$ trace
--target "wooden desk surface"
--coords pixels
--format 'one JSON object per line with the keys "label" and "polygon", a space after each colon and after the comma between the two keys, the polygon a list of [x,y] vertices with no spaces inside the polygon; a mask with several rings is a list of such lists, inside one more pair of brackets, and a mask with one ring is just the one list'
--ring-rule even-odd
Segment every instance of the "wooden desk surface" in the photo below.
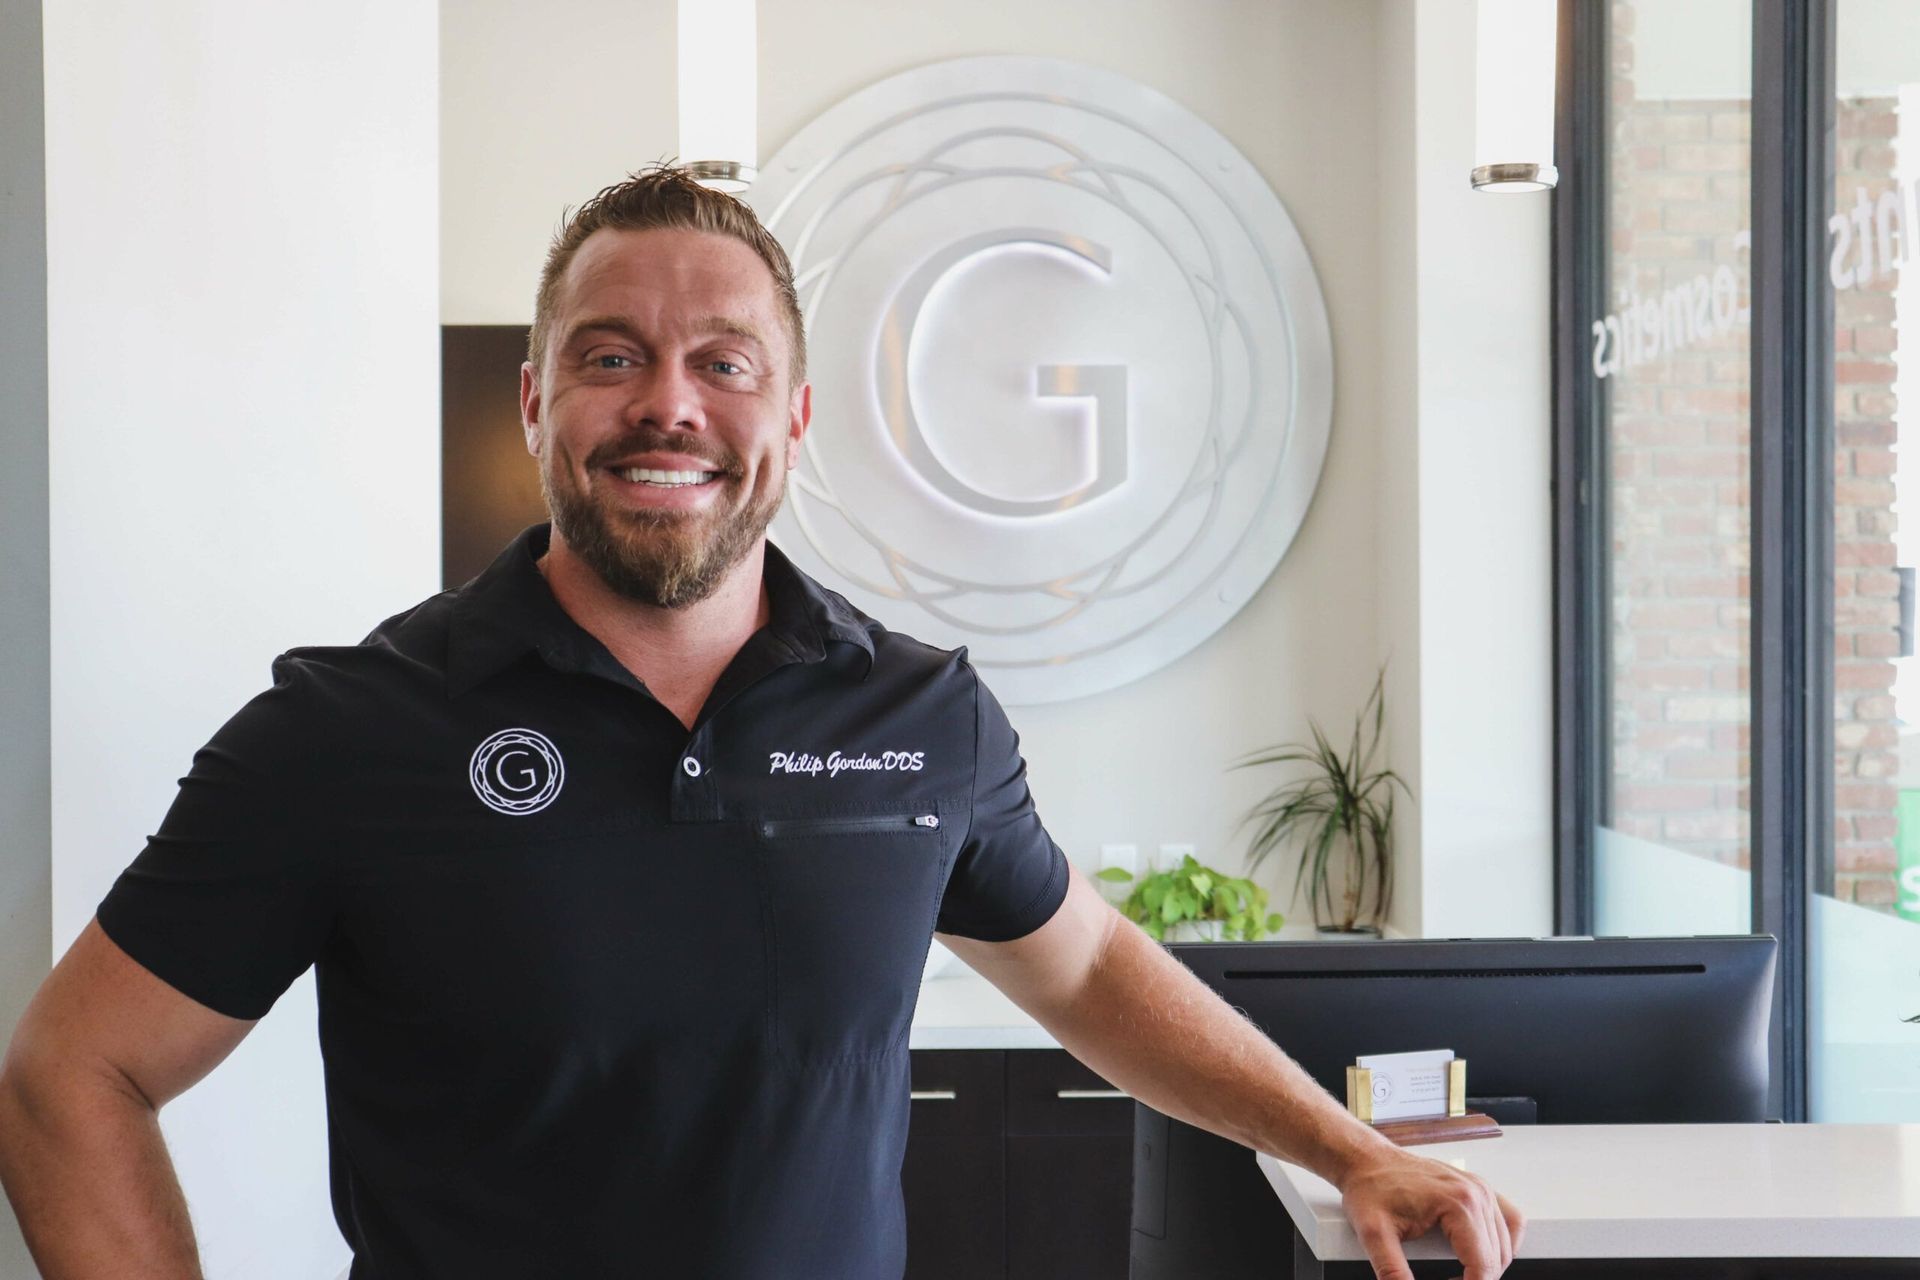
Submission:
{"label": "wooden desk surface", "polygon": [[[1498,1138],[1422,1146],[1412,1150],[1483,1176],[1528,1217],[1521,1258],[1807,1258],[1920,1257],[1920,1125],[1757,1125],[1514,1126]],[[1366,1260],[1332,1186],[1307,1170],[1262,1153],[1256,1159],[1315,1256],[1328,1262]],[[1406,1243],[1409,1259],[1452,1258],[1443,1238],[1435,1232]]]}

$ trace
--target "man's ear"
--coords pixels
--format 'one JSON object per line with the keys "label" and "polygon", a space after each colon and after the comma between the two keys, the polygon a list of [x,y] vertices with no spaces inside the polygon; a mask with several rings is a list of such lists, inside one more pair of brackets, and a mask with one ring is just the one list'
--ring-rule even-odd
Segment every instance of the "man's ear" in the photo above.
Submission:
{"label": "man's ear", "polygon": [[524,438],[529,455],[540,456],[543,436],[543,427],[541,416],[544,408],[537,370],[530,362],[523,362],[520,372],[520,406]]}
{"label": "man's ear", "polygon": [[802,442],[810,424],[811,412],[811,383],[803,383],[792,395],[790,402],[790,421],[787,442],[787,466],[790,471],[797,467]]}

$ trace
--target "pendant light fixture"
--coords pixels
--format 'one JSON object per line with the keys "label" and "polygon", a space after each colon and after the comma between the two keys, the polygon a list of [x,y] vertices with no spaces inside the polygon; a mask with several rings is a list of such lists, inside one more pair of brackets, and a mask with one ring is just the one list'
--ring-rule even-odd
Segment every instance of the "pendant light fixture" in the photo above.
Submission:
{"label": "pendant light fixture", "polygon": [[734,194],[746,190],[757,176],[757,67],[756,0],[678,0],[678,92],[680,163],[705,185]]}
{"label": "pendant light fixture", "polygon": [[1475,155],[1470,179],[1475,189],[1496,194],[1550,189],[1558,182],[1553,153],[1558,0],[1477,0]]}

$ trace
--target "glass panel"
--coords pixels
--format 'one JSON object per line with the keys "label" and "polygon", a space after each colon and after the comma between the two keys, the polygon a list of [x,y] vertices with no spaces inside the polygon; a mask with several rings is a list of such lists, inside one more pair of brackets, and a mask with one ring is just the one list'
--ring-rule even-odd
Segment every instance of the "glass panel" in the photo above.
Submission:
{"label": "glass panel", "polygon": [[1920,1121],[1920,1025],[1905,1020],[1920,1015],[1920,735],[1920,669],[1913,652],[1913,565],[1920,565],[1920,520],[1913,515],[1919,462],[1899,445],[1916,375],[1913,343],[1904,361],[1901,337],[1920,314],[1920,274],[1904,270],[1920,172],[1920,5],[1842,0],[1837,6],[1833,214],[1828,227],[1828,277],[1833,289],[1834,341],[1835,529],[1833,671],[1835,694],[1835,829],[1831,860],[1816,857],[1810,943],[1811,1115],[1815,1121]]}
{"label": "glass panel", "polygon": [[1608,315],[1593,318],[1591,364],[1607,406],[1607,511],[1611,526],[1609,653],[1611,758],[1595,857],[1595,929],[1610,934],[1748,932],[1749,434],[1748,288],[1751,84],[1750,3],[1619,0],[1610,7]]}

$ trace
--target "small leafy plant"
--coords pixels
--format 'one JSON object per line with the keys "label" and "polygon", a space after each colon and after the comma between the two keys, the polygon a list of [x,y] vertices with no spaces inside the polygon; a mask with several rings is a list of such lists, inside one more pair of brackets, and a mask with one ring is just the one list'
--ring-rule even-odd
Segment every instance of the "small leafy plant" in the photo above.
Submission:
{"label": "small leafy plant", "polygon": [[[1259,822],[1247,858],[1250,872],[1275,850],[1297,838],[1303,850],[1290,899],[1295,902],[1305,885],[1316,924],[1326,931],[1373,932],[1386,916],[1392,893],[1392,849],[1393,787],[1409,790],[1393,770],[1373,768],[1384,720],[1384,667],[1355,723],[1350,746],[1344,758],[1310,718],[1311,744],[1288,744],[1256,752],[1232,767],[1297,763],[1310,765],[1309,775],[1276,788],[1250,810],[1241,823]],[[1335,903],[1332,881],[1336,860],[1344,862],[1340,903]]]}
{"label": "small leafy plant", "polygon": [[[1254,941],[1281,927],[1283,916],[1267,912],[1268,891],[1245,879],[1229,877],[1201,864],[1189,853],[1179,867],[1151,874],[1140,880],[1119,908],[1124,916],[1140,925],[1151,937],[1162,941],[1167,928],[1183,922],[1222,921],[1224,939]],[[1132,882],[1135,877],[1123,868],[1109,867],[1096,873],[1099,879],[1116,883]]]}

